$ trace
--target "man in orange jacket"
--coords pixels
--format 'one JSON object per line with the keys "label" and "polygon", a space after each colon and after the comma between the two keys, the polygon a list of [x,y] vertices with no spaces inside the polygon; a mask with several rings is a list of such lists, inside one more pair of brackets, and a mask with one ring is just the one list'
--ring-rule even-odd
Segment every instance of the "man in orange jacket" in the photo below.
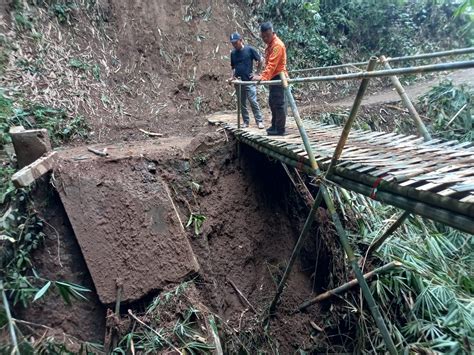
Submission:
{"label": "man in orange jacket", "polygon": [[[265,51],[265,67],[261,75],[253,75],[252,80],[260,81],[261,80],[280,80],[280,73],[288,74],[286,68],[286,48],[284,44],[274,32],[272,24],[269,22],[265,22],[260,27],[262,40],[267,44]],[[285,135],[286,114],[285,95],[282,85],[271,85],[269,91],[269,104],[272,114],[272,125],[267,131],[268,135]]]}

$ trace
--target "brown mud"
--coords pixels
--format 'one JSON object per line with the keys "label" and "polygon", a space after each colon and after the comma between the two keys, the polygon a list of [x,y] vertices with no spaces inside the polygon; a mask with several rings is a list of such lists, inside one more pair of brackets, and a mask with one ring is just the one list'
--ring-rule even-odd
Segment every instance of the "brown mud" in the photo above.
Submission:
{"label": "brown mud", "polygon": [[[102,342],[105,323],[105,308],[99,300],[79,246],[57,192],[44,182],[34,190],[34,207],[45,222],[44,231],[46,235],[42,248],[35,251],[34,258],[35,270],[40,277],[52,280],[71,282],[88,288],[91,292],[84,294],[89,301],[73,301],[70,305],[66,304],[59,294],[50,292],[47,296],[30,304],[28,308],[16,307],[17,318],[37,324],[37,326],[31,326],[27,327],[21,324],[18,326],[27,334],[33,334],[37,337],[54,335],[58,339],[63,339],[70,343],[72,335],[77,341]],[[42,325],[53,328],[46,332]]]}
{"label": "brown mud", "polygon": [[[332,331],[330,326],[323,333],[316,331],[310,322],[323,327],[328,315],[321,312],[320,306],[313,307],[306,313],[293,314],[296,306],[309,297],[329,287],[335,270],[330,264],[333,257],[338,258],[337,243],[328,248],[318,240],[325,233],[325,239],[332,239],[332,232],[323,219],[320,225],[315,225],[306,246],[292,273],[278,309],[277,316],[272,320],[268,333],[264,332],[261,323],[301,228],[308,210],[296,193],[280,164],[244,146],[239,160],[234,142],[221,131],[201,134],[192,141],[165,139],[162,144],[157,140],[135,143],[129,147],[109,145],[110,158],[91,156],[82,147],[61,152],[63,162],[60,169],[70,171],[64,162],[76,158],[88,158],[80,170],[83,176],[99,176],[99,171],[107,171],[111,178],[120,174],[122,182],[126,171],[135,178],[128,192],[133,195],[157,186],[157,177],[168,185],[182,222],[186,223],[190,212],[202,214],[206,219],[199,234],[191,227],[186,229],[186,235],[200,267],[198,272],[186,277],[180,272],[170,274],[167,284],[155,283],[155,287],[142,293],[147,296],[134,303],[125,302],[122,306],[123,314],[130,308],[139,314],[150,301],[163,290],[178,284],[179,280],[193,280],[197,291],[196,302],[205,306],[255,349],[292,353],[300,349],[327,349],[330,345],[327,336]],[[61,305],[61,300],[49,298],[25,312],[26,319],[32,319],[83,340],[103,341],[105,312],[98,299],[70,225],[60,226],[60,218],[66,219],[61,203],[55,194],[56,214],[54,219],[46,208],[44,217],[58,232],[61,251],[61,266],[58,260],[56,234],[49,230],[46,248],[39,252],[36,258],[42,260],[41,273],[52,276],[58,273],[73,276],[81,269],[82,279],[67,276],[67,280],[83,284],[94,290],[91,295],[92,302],[75,302],[72,307]],[[102,274],[107,275],[114,266],[125,275],[130,272],[127,265],[112,262],[102,267]],[[145,264],[160,277],[160,260],[149,260]],[[156,167],[155,179],[147,179],[150,162]],[[236,288],[245,295],[257,313],[250,309],[238,294]],[[103,245],[90,243],[102,257],[96,260],[103,262]],[[230,352],[237,351],[240,347],[230,340],[225,345]],[[55,173],[57,187],[69,182]],[[118,199],[115,209],[117,217],[124,208]],[[134,246],[155,249],[156,242]],[[140,219],[126,218],[124,228]],[[139,285],[141,280],[124,280],[128,284]],[[106,237],[109,244],[117,243],[114,238]],[[86,248],[83,252],[91,271]],[[107,200],[97,193],[96,201]],[[318,245],[320,249],[319,260],[315,259]],[[46,310],[48,306],[54,307],[54,313]],[[170,200],[159,195],[160,201],[166,201]],[[91,273],[95,281],[100,276]],[[104,277],[101,282],[106,282],[109,277]],[[87,221],[88,212],[83,210]],[[64,246],[66,235],[69,240]],[[100,216],[100,209],[95,211]]]}

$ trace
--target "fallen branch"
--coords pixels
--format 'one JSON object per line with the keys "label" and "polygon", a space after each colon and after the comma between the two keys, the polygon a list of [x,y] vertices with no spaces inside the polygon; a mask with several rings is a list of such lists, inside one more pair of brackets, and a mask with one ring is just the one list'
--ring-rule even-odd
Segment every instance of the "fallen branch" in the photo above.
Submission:
{"label": "fallen branch", "polygon": [[[354,287],[360,283],[357,279],[354,279],[334,289],[325,292],[301,304],[298,308],[301,311],[316,303],[320,302],[329,298],[334,295],[342,293]],[[364,279],[369,280],[374,276],[382,273],[391,270],[396,267],[399,267],[403,264],[397,261],[393,261],[383,266],[373,270],[363,275]]]}
{"label": "fallen branch", "polygon": [[459,115],[467,106],[467,102],[466,104],[464,104],[462,108],[454,115],[446,125],[445,128],[447,128]]}
{"label": "fallen branch", "polygon": [[103,156],[102,157],[108,156],[107,149],[108,148],[104,148],[104,150],[102,151],[89,147],[86,149],[91,152],[99,156]]}
{"label": "fallen branch", "polygon": [[227,278],[227,280],[238,294],[243,301],[247,304],[252,311],[256,314],[258,313],[251,303],[248,300],[245,296],[237,287],[231,280]]}
{"label": "fallen branch", "polygon": [[141,129],[138,130],[145,134],[149,136],[158,137],[162,137],[163,135],[164,134],[151,132]]}

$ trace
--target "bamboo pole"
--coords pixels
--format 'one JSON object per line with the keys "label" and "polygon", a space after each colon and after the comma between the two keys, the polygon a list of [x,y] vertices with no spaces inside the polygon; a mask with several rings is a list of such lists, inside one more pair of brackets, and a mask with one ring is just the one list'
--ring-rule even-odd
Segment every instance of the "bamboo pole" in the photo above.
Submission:
{"label": "bamboo pole", "polygon": [[[445,210],[449,210],[474,219],[474,205],[461,202],[447,196],[441,196],[428,191],[417,190],[413,188],[408,188],[401,186],[394,181],[388,181],[382,180],[377,187],[377,194],[383,191],[404,197],[411,200],[415,200]],[[335,167],[335,174],[328,179],[333,180],[334,175],[363,184],[368,187],[372,192],[374,184],[376,184],[378,177],[365,174],[361,174],[352,170],[341,167]]]}
{"label": "bamboo pole", "polygon": [[[474,47],[470,47],[468,48],[464,48],[452,50],[421,54],[410,56],[406,56],[390,58],[386,58],[390,62],[398,62],[412,60],[426,59],[443,57],[448,56],[460,55],[474,53]],[[294,70],[288,71],[291,73],[302,73],[306,72],[323,70],[343,68],[351,67],[366,66],[369,61],[365,61],[363,62],[347,63],[336,65],[319,67]]]}
{"label": "bamboo pole", "polygon": [[[321,189],[315,198],[300,235],[294,247],[291,255],[279,284],[277,290],[269,308],[268,317],[274,314],[279,300],[291,271],[294,264],[314,221],[316,211],[319,207],[322,200]],[[293,96],[289,87],[287,79],[284,73],[280,73],[280,76],[286,99],[292,110],[294,118],[301,136],[306,152],[307,152],[311,168],[317,175],[321,174],[319,167],[316,161],[305,129]],[[269,318],[264,321],[267,323]]]}
{"label": "bamboo pole", "polygon": [[375,251],[394,233],[405,221],[410,215],[410,212],[406,211],[404,211],[397,219],[382,235],[373,242],[371,244],[367,250],[365,257],[365,259],[368,259],[374,251]]}
{"label": "bamboo pole", "polygon": [[[368,305],[374,319],[383,337],[388,350],[392,354],[397,354],[397,351],[381,313],[370,290],[366,281],[363,276],[354,253],[349,243],[347,236],[333,202],[325,185],[321,183],[320,190],[334,224],[342,246],[347,256],[348,260],[361,287],[363,295]],[[328,168],[326,176],[331,176],[344,147],[357,114],[363,97],[368,85],[369,77],[362,80],[355,100],[348,119],[347,120]],[[372,57],[369,61],[366,73],[370,73],[375,67],[378,58]]]}
{"label": "bamboo pole", "polygon": [[[425,141],[430,141],[432,138],[411,101],[408,95],[404,89],[397,76],[391,76],[390,78],[395,88],[400,96],[402,101],[412,117],[419,132],[423,137]],[[409,217],[410,213],[405,210],[399,217],[385,232],[382,236],[381,236],[371,245],[367,251],[365,258],[367,258],[376,250],[403,224],[405,220]],[[392,69],[385,56],[381,56],[380,60],[384,67],[389,70]]]}
{"label": "bamboo pole", "polygon": [[291,95],[291,90],[288,84],[288,80],[283,72],[279,74],[280,76],[283,88],[285,92],[285,96],[292,110],[295,122],[296,123],[306,151],[308,156],[309,161],[312,169],[319,172],[319,167],[315,159],[315,157],[311,147],[311,144],[308,137],[299,113],[296,103],[292,94]]}
{"label": "bamboo pole", "polygon": [[[302,303],[298,308],[301,311],[316,303],[323,301],[335,295],[337,295],[347,291],[355,286],[359,285],[359,281],[356,279],[354,279],[336,288],[327,291],[313,298]],[[369,280],[375,276],[384,273],[402,265],[402,263],[394,261],[373,270],[363,275],[365,280]]]}
{"label": "bamboo pole", "polygon": [[8,323],[10,336],[12,341],[13,347],[13,349],[11,353],[12,355],[19,354],[20,354],[18,346],[18,343],[15,330],[15,324],[13,319],[11,315],[10,309],[7,297],[4,289],[3,280],[0,280],[0,288],[2,295],[2,299]]}
{"label": "bamboo pole", "polygon": [[[306,83],[326,81],[337,81],[352,80],[382,77],[397,75],[405,75],[453,70],[466,69],[474,67],[474,60],[464,61],[452,62],[411,67],[400,68],[388,70],[381,70],[369,72],[342,74],[309,77],[292,79],[288,79],[288,83]],[[235,80],[233,84],[250,85],[281,85],[281,80],[259,81],[243,81]]]}
{"label": "bamboo pole", "polygon": [[[454,213],[445,209],[435,207],[426,203],[420,202],[391,192],[379,190],[373,199],[402,209],[407,211],[430,219],[452,227],[464,232],[474,235],[474,223],[472,223],[472,217],[452,214]],[[365,185],[356,181],[345,178],[338,175],[333,175],[331,180],[337,184],[347,189],[367,196],[371,196],[373,190],[372,187]]]}
{"label": "bamboo pole", "polygon": [[[378,308],[359,267],[353,251],[348,242],[347,236],[325,185],[321,183],[319,190],[299,238],[294,248],[291,256],[281,280],[274,298],[269,308],[269,316],[273,314],[292,268],[298,254],[313,222],[315,213],[323,198],[324,199],[334,223],[342,245],[355,273],[356,277],[361,285],[362,291],[370,310],[381,333],[388,349],[391,354],[397,354],[396,348],[391,338],[383,318]],[[303,140],[304,145],[307,152],[311,167],[320,175],[320,171],[315,159],[295,102],[288,85],[288,81],[284,75],[280,75],[282,85],[285,91],[285,95],[292,109],[294,117]],[[354,120],[368,84],[368,78],[362,80],[360,87],[353,105],[350,116],[351,122],[347,124],[342,134],[336,150],[330,166],[331,171],[334,163],[342,151],[353,121]],[[377,59],[373,56],[369,62],[367,70],[369,72],[374,69]],[[268,317],[265,321],[268,325]]]}
{"label": "bamboo pole", "polygon": [[[430,134],[427,129],[411,101],[408,95],[404,89],[398,78],[394,75],[395,76],[390,76],[390,79],[397,92],[400,96],[404,105],[408,109],[409,113],[413,119],[421,136],[423,137],[425,141],[429,141],[432,139]],[[385,56],[381,56],[380,59],[381,62],[388,71],[392,69]]]}
{"label": "bamboo pole", "polygon": [[398,353],[389,332],[384,319],[378,307],[359,266],[353,251],[349,244],[347,236],[336,210],[327,190],[326,186],[323,183],[320,187],[320,191],[322,191],[323,197],[333,221],[342,246],[348,258],[348,260],[361,287],[362,293],[382,336],[390,354],[394,355]]}
{"label": "bamboo pole", "polygon": [[[340,138],[336,147],[332,158],[326,174],[326,179],[332,175],[337,162],[341,155],[348,138],[351,129],[360,108],[361,103],[366,91],[370,79],[363,79],[359,87],[358,92],[355,99],[348,118],[345,123]],[[373,71],[377,62],[377,57],[371,57],[367,68],[367,72]]]}
{"label": "bamboo pole", "polygon": [[242,87],[241,84],[237,84],[236,86],[237,98],[237,128],[241,129],[240,128],[241,108],[241,91]]}

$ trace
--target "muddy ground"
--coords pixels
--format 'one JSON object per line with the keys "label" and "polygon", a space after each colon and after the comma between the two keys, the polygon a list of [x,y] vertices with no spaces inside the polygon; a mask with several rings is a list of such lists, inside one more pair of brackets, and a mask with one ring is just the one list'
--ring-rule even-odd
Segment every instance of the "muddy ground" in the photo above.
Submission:
{"label": "muddy ground", "polygon": [[[171,149],[151,149],[158,141],[131,144],[135,151],[147,150],[146,157],[135,156],[121,159],[119,164],[123,167],[136,166],[147,167],[150,161],[156,164],[156,175],[168,184],[182,221],[187,221],[190,211],[204,215],[206,219],[200,234],[196,235],[192,227],[186,229],[186,234],[201,269],[182,280],[193,280],[198,293],[197,300],[216,314],[229,326],[238,330],[257,349],[269,351],[260,322],[274,294],[275,288],[303,224],[308,209],[292,185],[281,165],[244,146],[238,159],[235,142],[222,131],[214,132],[215,128],[210,128],[183,147],[185,153]],[[45,248],[38,252],[35,259],[43,260],[38,271],[53,278],[64,276],[70,281],[82,284],[92,289],[89,302],[75,302],[72,308],[63,305],[61,299],[52,296],[36,303],[23,314],[24,319],[38,321],[82,340],[102,342],[104,334],[105,307],[100,303],[78,246],[57,193],[50,192],[49,203],[38,208],[50,225]],[[323,241],[334,237],[322,210],[321,224],[315,226],[290,279],[276,318],[272,321],[269,333],[273,344],[279,348],[280,353],[292,353],[299,349],[327,349],[338,344],[338,340],[328,341],[328,334],[335,332],[331,325],[322,333],[315,330],[310,321],[323,327],[330,315],[318,306],[312,307],[307,313],[292,314],[296,306],[312,295],[331,286],[337,271],[340,277],[346,273],[330,264],[333,259],[341,257],[334,242],[329,248]],[[130,307],[139,313],[164,288],[172,287],[176,282],[158,285],[139,302],[122,304],[124,315]],[[245,295],[258,314],[254,314],[238,295],[235,286]],[[79,148],[64,153],[64,160],[78,155]],[[93,164],[108,166],[99,156]],[[143,181],[139,183],[153,185],[153,181]]]}

